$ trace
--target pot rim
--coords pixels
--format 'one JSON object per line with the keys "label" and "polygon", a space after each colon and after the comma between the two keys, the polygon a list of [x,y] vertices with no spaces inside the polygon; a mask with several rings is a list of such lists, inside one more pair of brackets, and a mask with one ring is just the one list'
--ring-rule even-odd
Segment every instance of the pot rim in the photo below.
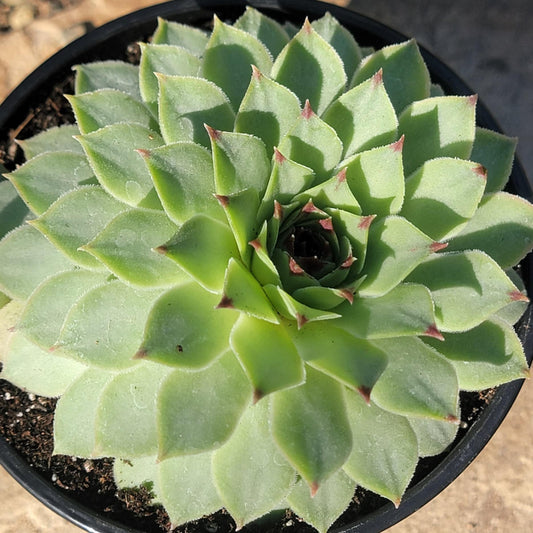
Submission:
{"label": "pot rim", "polygon": [[[99,50],[112,59],[112,42],[121,41],[123,46],[139,38],[140,33],[154,31],[157,17],[185,21],[189,17],[209,19],[214,12],[237,12],[249,5],[286,19],[300,20],[307,14],[312,18],[321,17],[327,10],[356,35],[357,40],[364,44],[372,38],[376,48],[408,39],[405,35],[375,20],[345,8],[312,0],[183,0],[166,2],[141,9],[113,20],[70,43],[39,66],[14,89],[0,106],[0,133],[2,137],[21,122],[36,92],[45,96],[57,80],[64,77],[72,65],[94,59],[94,52]],[[498,387],[493,398],[462,438],[455,442],[445,458],[426,476],[407,490],[397,510],[390,501],[346,528],[331,530],[349,533],[371,533],[381,531],[402,520],[430,501],[453,481],[475,458],[488,442],[505,417],[522,387],[523,380],[517,380]],[[102,515],[70,497],[32,468],[3,437],[0,441],[0,464],[27,490],[45,505],[80,528],[96,533],[136,533],[137,531]],[[448,94],[469,95],[475,93],[464,81],[431,52],[419,45],[422,54],[434,81],[442,85]],[[520,163],[515,159],[509,187],[518,195],[531,198],[533,193]],[[529,334],[529,324],[533,315],[531,304],[520,321],[525,351],[530,366],[533,358],[533,335]],[[482,102],[477,100],[477,124],[501,133],[501,128]],[[523,262],[526,285],[532,288],[533,259],[531,253]]]}

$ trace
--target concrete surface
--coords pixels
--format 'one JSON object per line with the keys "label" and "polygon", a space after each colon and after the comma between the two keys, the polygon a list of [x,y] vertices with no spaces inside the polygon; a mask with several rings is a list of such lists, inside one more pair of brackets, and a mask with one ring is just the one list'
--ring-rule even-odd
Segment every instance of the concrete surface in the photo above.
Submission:
{"label": "concrete surface", "polygon": [[[533,46],[533,4],[527,0],[406,0],[394,2],[383,0],[335,0],[337,4],[349,4],[350,8],[377,19],[408,35],[412,36],[446,62],[476,91],[498,120],[507,134],[520,137],[519,155],[528,175],[533,178],[533,134],[531,123],[533,116],[533,62],[530,57]],[[390,533],[453,533],[457,532],[518,533],[533,531],[533,422],[531,407],[533,403],[533,384],[528,381],[504,423],[486,448],[468,469],[446,490],[417,513],[390,529]],[[0,35],[0,99],[42,60],[83,31],[82,22],[90,21],[96,25],[138,8],[158,3],[158,0],[82,0],[79,5],[44,20],[35,20],[15,32]],[[0,471],[0,533],[74,533],[79,530],[48,510],[17,485],[5,472]]]}

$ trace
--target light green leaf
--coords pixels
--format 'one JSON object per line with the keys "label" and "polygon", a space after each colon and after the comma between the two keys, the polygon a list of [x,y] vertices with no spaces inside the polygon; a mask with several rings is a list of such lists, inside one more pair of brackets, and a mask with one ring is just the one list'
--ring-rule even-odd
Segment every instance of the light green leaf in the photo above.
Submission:
{"label": "light green leaf", "polygon": [[[4,359],[8,346],[9,342],[15,331],[15,327],[19,321],[25,306],[23,301],[7,299],[9,300],[0,307],[0,323],[4,325],[0,329],[0,363]],[[0,293],[4,298],[8,297]]]}
{"label": "light green leaf", "polygon": [[175,262],[154,250],[159,244],[167,242],[175,233],[177,228],[162,211],[143,209],[131,209],[116,216],[95,238],[82,248],[94,256],[119,278],[136,286],[143,287],[165,287],[179,282],[187,277]]}
{"label": "light green leaf", "polygon": [[286,461],[277,448],[270,432],[270,410],[268,401],[263,401],[247,409],[235,432],[227,443],[213,454],[213,475],[214,481],[225,507],[235,521],[239,530],[245,524],[267,513],[278,505],[286,497],[295,481],[296,475],[293,469]]}
{"label": "light green leaf", "polygon": [[156,208],[160,205],[154,190],[150,174],[145,165],[141,164],[141,156],[136,150],[150,150],[164,144],[163,140],[156,132],[136,124],[119,123],[105,127],[94,132],[77,137],[86,152],[90,164],[102,187],[108,192],[119,200],[129,205]]}
{"label": "light green leaf", "polygon": [[470,330],[462,333],[446,334],[446,342],[437,344],[430,338],[424,341],[434,347],[454,365],[459,379],[459,385],[462,390],[480,390],[495,387],[512,380],[528,377],[528,366],[520,340],[512,326],[500,319],[493,317]]}
{"label": "light green leaf", "polygon": [[525,312],[529,304],[529,299],[527,296],[527,290],[525,287],[524,282],[520,276],[513,268],[504,270],[509,278],[523,295],[523,299],[517,299],[498,311],[495,316],[504,320],[511,325],[515,325]]}
{"label": "light green leaf", "polygon": [[142,487],[146,488],[152,497],[150,504],[161,504],[159,476],[159,466],[155,455],[150,456],[124,460],[116,458],[113,464],[113,478],[118,488],[123,489],[128,489]]}
{"label": "light green leaf", "polygon": [[280,391],[272,398],[272,434],[282,452],[311,488],[311,495],[316,493],[324,482],[340,469],[347,459],[352,449],[352,435],[348,419],[343,388],[339,383],[312,368],[308,368],[305,383],[295,388]]}
{"label": "light green leaf", "polygon": [[237,317],[235,313],[223,312],[215,308],[219,297],[208,292],[193,282],[175,287],[163,294],[155,303],[147,319],[141,346],[137,353],[137,357],[171,366],[196,369],[203,368],[227,351],[229,345],[228,341],[231,329]]}
{"label": "light green leaf", "polygon": [[447,421],[436,420],[427,418],[422,418],[408,417],[409,422],[415,433],[418,441],[418,455],[421,457],[428,457],[440,454],[453,442],[457,434],[459,428],[459,424],[451,424]]}
{"label": "light green leaf", "polygon": [[243,367],[254,389],[254,399],[257,401],[268,394],[301,384],[305,378],[304,365],[293,343],[286,330],[281,326],[243,314],[241,313],[231,333],[230,344],[232,348]]}
{"label": "light green leaf", "polygon": [[250,263],[250,271],[259,283],[263,286],[269,284],[273,284],[275,285],[281,283],[278,271],[269,254],[267,246],[268,242],[268,223],[266,220],[256,240],[251,241],[250,245],[254,247]]}
{"label": "light green leaf", "polygon": [[63,194],[75,188],[80,185],[96,183],[94,172],[83,155],[71,152],[61,152],[47,152],[37,156],[24,164],[16,170],[6,176],[13,184],[24,201],[36,215],[40,215],[56,200]]}
{"label": "light green leaf", "polygon": [[[218,448],[230,438],[251,399],[251,389],[248,380],[233,353],[229,351],[207,368],[194,372],[179,369],[174,371],[163,384],[158,401],[159,459],[163,460],[178,455],[196,454]],[[187,408],[181,409],[184,404]]]}
{"label": "light green leaf", "polygon": [[324,120],[334,128],[342,142],[344,147],[343,156],[345,158],[362,151],[391,143],[397,138],[398,119],[384,86],[381,71],[378,71],[375,75],[342,95],[332,103],[323,116]]}
{"label": "light green leaf", "polygon": [[122,61],[108,60],[109,61],[94,62],[75,66],[74,69],[76,73],[75,86],[75,93],[79,94],[107,88],[119,90],[126,93],[139,100],[141,100],[139,85],[139,67]]}
{"label": "light green leaf", "polygon": [[405,416],[418,416],[453,422],[458,422],[458,381],[454,367],[449,361],[419,339],[415,337],[397,337],[399,338],[375,340],[375,344],[386,352],[389,359],[389,363],[372,391],[371,399],[380,407],[390,412]]}
{"label": "light green leaf", "polygon": [[156,44],[165,44],[179,46],[184,48],[195,55],[202,56],[206,45],[208,41],[208,36],[204,31],[189,25],[163,19],[158,16],[158,25],[156,30],[152,37],[151,43]]}
{"label": "light green leaf", "polygon": [[382,409],[375,404],[367,405],[360,396],[350,391],[347,395],[348,415],[353,433],[353,445],[351,454],[343,468],[346,473],[358,484],[389,499],[397,506],[413,475],[418,461],[418,449],[416,435],[406,418]]}
{"label": "light green leaf", "polygon": [[54,202],[46,212],[38,218],[29,223],[40,231],[62,252],[74,263],[90,270],[105,271],[106,269],[98,259],[79,248],[95,238],[115,216],[125,211],[128,206],[116,200],[99,187],[95,186],[86,186],[67,193]]}
{"label": "light green leaf", "polygon": [[432,294],[435,304],[438,329],[444,332],[460,332],[473,328],[513,301],[525,299],[524,297],[494,260],[481,251],[471,251],[437,254],[428,258],[409,276],[407,280],[427,286]]}
{"label": "light green leaf", "polygon": [[430,97],[430,77],[429,72],[418,47],[414,39],[405,42],[384,47],[364,58],[351,82],[352,87],[368,79],[381,69],[383,70],[383,79],[385,87],[396,112],[400,113],[403,109],[414,101],[420,100]]}
{"label": "light green leaf", "polygon": [[470,157],[475,136],[475,114],[477,97],[473,96],[442,96],[416,101],[404,110],[399,117],[399,135],[406,135],[403,150],[405,174],[409,175],[427,160],[439,157],[454,157],[465,159]]}
{"label": "light green leaf", "polygon": [[481,201],[477,210],[461,233],[449,242],[449,250],[459,250],[478,249],[488,253],[503,269],[513,266],[526,256],[533,247],[533,206],[524,199],[505,192],[497,192],[485,196]]}
{"label": "light green leaf", "polygon": [[251,65],[255,65],[260,71],[268,75],[271,69],[272,61],[270,54],[264,45],[254,36],[242,30],[224,23],[215,15],[214,22],[214,28],[206,47],[202,67],[202,76],[213,82],[222,89],[229,98],[234,110],[238,109],[249,83],[251,72]]}
{"label": "light green leaf", "polygon": [[0,290],[12,299],[27,299],[36,287],[46,278],[60,272],[73,269],[74,265],[45,238],[38,230],[27,225],[23,225],[7,234],[0,242],[0,255],[2,259],[0,263]]}
{"label": "light green leaf", "polygon": [[167,143],[182,141],[192,141],[209,148],[210,142],[204,124],[208,124],[212,127],[221,130],[233,130],[235,115],[227,97],[218,86],[207,80],[199,78],[182,76],[168,76],[161,74],[157,74],[159,85],[159,121],[163,137]]}
{"label": "light green leaf", "polygon": [[307,19],[302,28],[291,40],[276,59],[272,69],[272,76],[274,80],[286,86],[296,94],[303,104],[308,99],[313,107],[320,116],[345,87],[347,79],[343,64],[341,59],[333,47],[323,39]]}
{"label": "light green leaf", "polygon": [[83,150],[79,144],[73,137],[80,133],[77,125],[71,125],[67,124],[45,130],[32,137],[21,140],[16,140],[23,150],[26,160],[28,160],[42,153],[52,151],[71,151],[83,155]]}
{"label": "light green leaf", "polygon": [[11,337],[7,351],[2,360],[3,367],[0,376],[16,386],[25,390],[41,396],[50,397],[57,397],[63,394],[68,387],[86,370],[86,366],[70,359],[61,357],[57,357],[40,348],[28,340],[22,333],[16,332]]}
{"label": "light green leaf", "polygon": [[438,158],[426,162],[412,175],[407,180],[405,186],[406,190],[404,204],[402,208],[401,215],[411,222],[430,237],[437,241],[446,240],[458,234],[464,227],[475,212],[484,192],[486,181],[485,169],[476,163],[459,159],[445,158]]}
{"label": "light green leaf", "polygon": [[30,213],[28,208],[17,192],[17,191],[11,182],[7,180],[0,180],[0,238],[4,237],[7,233],[14,229],[23,223],[26,219],[31,217]]}

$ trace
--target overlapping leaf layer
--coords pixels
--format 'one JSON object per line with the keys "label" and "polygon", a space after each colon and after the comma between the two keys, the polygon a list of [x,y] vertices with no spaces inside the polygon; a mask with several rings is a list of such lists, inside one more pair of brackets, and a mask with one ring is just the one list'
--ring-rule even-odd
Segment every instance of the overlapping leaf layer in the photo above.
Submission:
{"label": "overlapping leaf layer", "polygon": [[289,507],[320,531],[326,531],[350,503],[356,484],[399,503],[420,457],[440,453],[453,441],[460,418],[459,390],[477,390],[526,376],[528,369],[521,345],[512,327],[528,303],[512,268],[533,246],[533,207],[524,200],[502,191],[510,172],[515,140],[475,127],[476,96],[438,96],[414,40],[387,47],[365,57],[351,34],[329,15],[293,31],[249,8],[233,26],[216,19],[211,34],[163,19],[149,44],[143,44],[139,67],[115,61],[77,66],[76,94],[69,97],[77,124],[53,129],[21,142],[28,160],[1,183],[3,239],[0,243],[0,284],[3,322],[15,327],[4,353],[2,377],[38,394],[59,397],[55,418],[55,453],[89,457],[115,456],[116,481],[121,488],[150,482],[156,503],[164,504],[173,524],[185,523],[225,507],[241,527],[274,509]]}

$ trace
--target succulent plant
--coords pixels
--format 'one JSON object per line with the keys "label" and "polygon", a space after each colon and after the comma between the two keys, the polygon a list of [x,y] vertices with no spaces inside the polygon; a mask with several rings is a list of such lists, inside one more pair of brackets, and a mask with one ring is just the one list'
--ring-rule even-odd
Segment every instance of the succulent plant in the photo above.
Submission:
{"label": "succulent plant", "polygon": [[161,19],[150,43],[142,44],[140,66],[110,60],[76,66],[75,95],[68,96],[77,124],[51,129],[20,142],[27,160],[0,184],[4,213],[23,200],[28,209],[25,221],[0,241],[0,282],[3,324],[13,326],[4,352],[2,377],[33,393],[58,398],[54,426],[55,453],[84,457],[115,457],[115,478],[120,488],[146,484],[177,526],[225,507],[239,528],[274,509],[289,508],[320,531],[326,531],[351,502],[357,484],[399,504],[420,458],[441,453],[454,439],[460,419],[459,390],[480,390],[528,375],[528,365],[513,326],[528,304],[520,279],[512,268],[533,248],[533,208],[526,200],[502,191],[509,177],[516,140],[475,126],[476,97],[445,95],[432,81],[414,40],[375,50],[361,49],[351,34],[329,15],[294,29],[249,8],[232,26],[215,17],[212,33]]}

